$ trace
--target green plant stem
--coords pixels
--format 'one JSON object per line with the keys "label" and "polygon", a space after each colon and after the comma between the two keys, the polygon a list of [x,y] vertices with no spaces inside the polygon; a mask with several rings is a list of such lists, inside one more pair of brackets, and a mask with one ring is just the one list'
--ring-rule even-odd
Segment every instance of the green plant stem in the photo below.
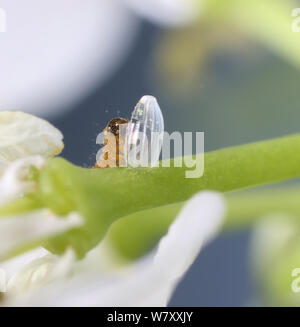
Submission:
{"label": "green plant stem", "polygon": [[[79,256],[83,256],[86,252],[98,244],[104,236],[112,223],[120,218],[142,210],[173,204],[187,200],[195,193],[202,190],[214,190],[226,192],[293,178],[300,176],[300,134],[297,134],[276,139],[223,149],[205,154],[205,171],[203,177],[196,179],[189,179],[185,178],[187,167],[175,168],[142,168],[132,169],[128,168],[94,169],[88,169],[75,166],[61,158],[56,158],[49,161],[38,177],[38,190],[31,199],[30,206],[34,207],[33,199],[37,199],[36,207],[45,206],[61,216],[73,211],[77,211],[85,220],[85,226],[49,240],[45,246],[55,253],[62,253],[69,246],[74,247]],[[14,203],[0,209],[0,215],[15,214]],[[20,208],[24,205],[19,203]],[[27,203],[24,208],[28,209]]]}

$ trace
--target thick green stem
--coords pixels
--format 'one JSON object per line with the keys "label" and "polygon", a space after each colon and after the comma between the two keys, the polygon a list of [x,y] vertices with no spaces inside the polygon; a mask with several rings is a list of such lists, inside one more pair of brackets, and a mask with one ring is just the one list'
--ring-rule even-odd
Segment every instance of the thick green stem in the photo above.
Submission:
{"label": "thick green stem", "polygon": [[190,169],[186,167],[178,168],[166,168],[114,169],[90,170],[76,168],[78,184],[84,186],[87,193],[96,192],[95,196],[102,205],[102,210],[107,210],[117,218],[140,210],[183,201],[188,199],[195,193],[201,190],[216,190],[224,192],[232,191],[254,186],[276,182],[300,176],[300,134],[271,140],[223,149],[205,154],[205,171],[203,177],[192,179],[185,178],[185,172]]}

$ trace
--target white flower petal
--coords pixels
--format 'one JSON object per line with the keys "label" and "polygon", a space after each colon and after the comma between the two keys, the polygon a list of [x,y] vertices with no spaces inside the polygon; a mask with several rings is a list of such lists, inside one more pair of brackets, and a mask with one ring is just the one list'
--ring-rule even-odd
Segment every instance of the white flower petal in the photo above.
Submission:
{"label": "white flower petal", "polygon": [[115,274],[111,273],[110,276],[100,276],[95,273],[86,273],[73,278],[68,282],[57,282],[45,288],[30,300],[30,305],[45,306],[166,306],[169,299],[179,280],[190,266],[198,254],[202,244],[210,241],[220,227],[224,216],[224,204],[222,195],[212,192],[202,192],[192,198],[183,209],[179,216],[171,226],[169,232],[161,241],[156,254],[143,259],[139,262],[121,273]]}
{"label": "white flower petal", "polygon": [[11,259],[4,262],[0,262],[0,269],[2,269],[5,271],[7,280],[8,280],[13,276],[19,272],[23,267],[34,260],[35,260],[44,256],[50,252],[45,249],[41,247],[28,251],[21,255],[11,258]]}
{"label": "white flower petal", "polygon": [[72,271],[73,265],[76,259],[76,254],[72,249],[68,249],[63,256],[60,257],[49,253],[42,256],[32,261],[27,264],[16,274],[11,277],[8,282],[7,287],[7,292],[14,296],[17,294],[23,293],[25,291],[33,291],[44,285],[51,283],[55,280],[64,278]]}
{"label": "white flower petal", "polygon": [[62,133],[48,122],[44,120],[23,112],[13,111],[0,111],[0,174],[9,163],[17,159],[32,155],[39,155],[45,158],[53,156],[60,153],[63,148],[63,137]]}
{"label": "white flower petal", "polygon": [[15,199],[35,189],[35,183],[27,180],[28,175],[30,167],[35,167],[39,169],[44,165],[45,159],[40,156],[32,156],[19,159],[10,164],[4,172],[0,180],[0,206]]}
{"label": "white flower petal", "polygon": [[222,223],[225,207],[220,195],[212,192],[204,192],[196,195],[184,206],[178,217],[170,227],[168,233],[160,242],[157,253],[154,260],[155,265],[171,279],[181,277],[198,255],[202,244],[211,240],[218,231]]}
{"label": "white flower petal", "polygon": [[72,228],[78,227],[83,224],[83,220],[81,216],[76,213],[72,213],[65,217],[58,217],[46,209],[45,209],[15,217],[2,217],[0,221],[0,257],[5,256],[9,253],[21,249],[28,244],[33,244],[41,239],[62,233]]}

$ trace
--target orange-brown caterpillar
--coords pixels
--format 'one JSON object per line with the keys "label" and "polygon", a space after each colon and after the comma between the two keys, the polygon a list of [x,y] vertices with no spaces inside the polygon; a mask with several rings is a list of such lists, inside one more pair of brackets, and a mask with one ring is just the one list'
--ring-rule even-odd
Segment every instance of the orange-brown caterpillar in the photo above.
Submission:
{"label": "orange-brown caterpillar", "polygon": [[100,136],[104,136],[102,152],[94,167],[95,168],[129,167],[150,166],[155,167],[158,163],[161,150],[164,130],[164,120],[159,106],[155,97],[147,95],[142,97],[133,110],[130,121],[123,118],[115,118],[110,121]]}
{"label": "orange-brown caterpillar", "polygon": [[124,140],[120,139],[119,133],[120,125],[129,123],[128,119],[120,118],[115,118],[110,121],[106,127],[103,132],[105,136],[104,143],[103,141],[104,147],[101,154],[94,167],[95,168],[107,168],[118,167],[123,164],[124,156],[123,157],[124,149]]}

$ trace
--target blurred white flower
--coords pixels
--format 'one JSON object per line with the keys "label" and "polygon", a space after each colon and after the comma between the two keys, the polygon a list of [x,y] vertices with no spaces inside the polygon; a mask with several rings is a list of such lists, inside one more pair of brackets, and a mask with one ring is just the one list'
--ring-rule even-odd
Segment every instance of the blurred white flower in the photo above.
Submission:
{"label": "blurred white flower", "polygon": [[299,293],[294,288],[294,280],[298,285],[297,276],[293,274],[294,269],[299,267],[300,258],[299,229],[299,220],[298,215],[289,213],[279,212],[275,212],[263,216],[255,226],[250,245],[250,260],[253,276],[253,280],[256,285],[256,296],[255,300],[256,304],[270,306],[299,306],[300,302]]}
{"label": "blurred white flower", "polygon": [[101,85],[106,78],[115,70],[128,51],[136,34],[137,28],[137,20],[120,0],[42,0],[28,0],[24,1],[14,0],[2,0],[0,6],[5,10],[7,18],[7,32],[0,34],[0,51],[1,55],[0,66],[0,110],[20,110],[45,116],[51,114],[56,114],[70,106],[80,99],[97,86]]}
{"label": "blurred white flower", "polygon": [[159,24],[167,26],[174,26],[183,25],[191,22],[200,14],[200,10],[201,0],[124,0],[135,12],[152,21]]}
{"label": "blurred white flower", "polygon": [[[20,110],[30,113],[38,114],[44,117],[54,114],[58,114],[69,108],[93,90],[100,86],[119,66],[128,53],[140,27],[137,14],[147,18],[154,22],[170,26],[184,24],[196,17],[199,12],[198,0],[63,0],[28,0],[24,1],[14,0],[1,0],[1,8],[5,11],[7,19],[7,31],[0,34],[0,51],[1,55],[0,66],[0,110]],[[133,9],[135,14],[129,8]]]}
{"label": "blurred white flower", "polygon": [[[91,265],[88,258],[76,264],[71,249],[63,257],[59,258],[48,253],[40,255],[37,251],[38,258],[28,263],[11,277],[8,283],[8,291],[4,297],[4,305],[15,306],[124,306],[165,306],[181,278],[196,258],[202,246],[213,238],[221,226],[224,215],[224,204],[222,196],[213,192],[202,192],[195,196],[186,204],[177,218],[171,226],[168,233],[160,242],[158,248],[154,253],[129,267],[115,271],[109,271],[109,274],[101,273],[101,269],[94,268],[98,265]],[[101,266],[101,257],[94,257],[95,261]],[[81,269],[76,269],[78,264]]]}

